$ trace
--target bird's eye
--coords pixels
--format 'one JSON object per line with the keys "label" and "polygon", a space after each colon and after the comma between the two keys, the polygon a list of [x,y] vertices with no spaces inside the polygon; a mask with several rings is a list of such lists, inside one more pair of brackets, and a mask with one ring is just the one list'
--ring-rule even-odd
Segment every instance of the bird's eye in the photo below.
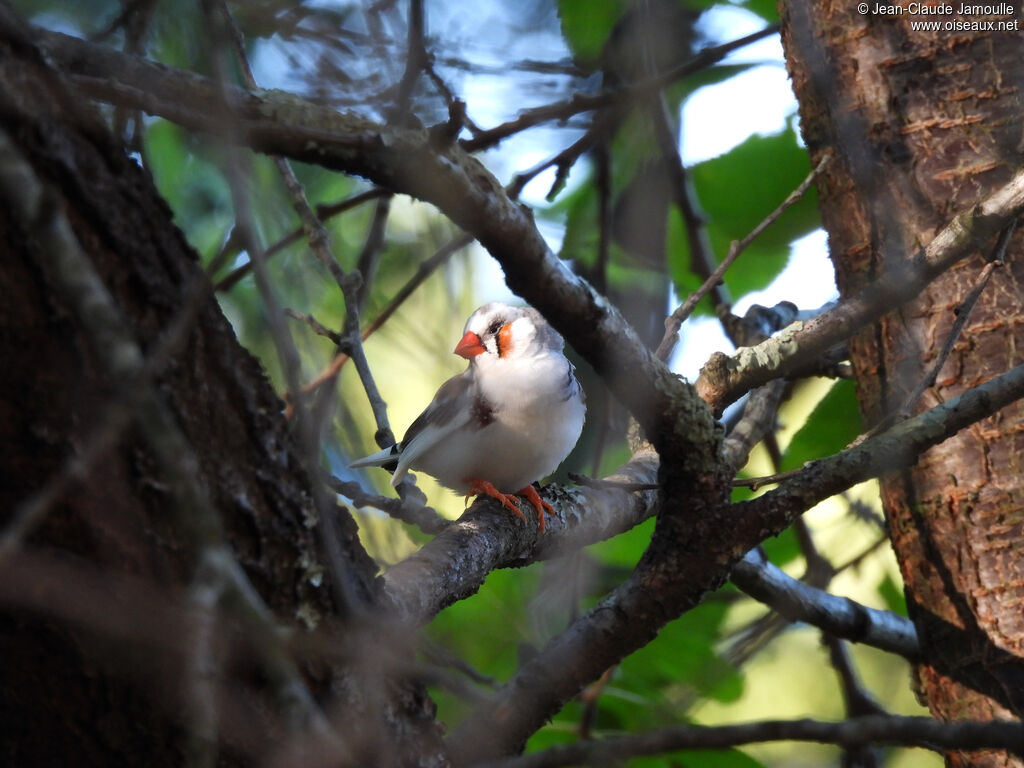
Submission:
{"label": "bird's eye", "polygon": [[502,327],[503,323],[500,321],[495,321],[488,329],[488,334],[493,336],[493,335],[497,334]]}

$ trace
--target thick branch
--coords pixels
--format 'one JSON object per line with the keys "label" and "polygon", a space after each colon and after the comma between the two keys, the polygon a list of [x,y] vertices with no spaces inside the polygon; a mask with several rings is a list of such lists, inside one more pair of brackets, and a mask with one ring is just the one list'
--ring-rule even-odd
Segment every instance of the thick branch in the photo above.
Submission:
{"label": "thick branch", "polygon": [[[556,487],[545,489],[544,496],[554,504],[555,514],[548,518],[544,535],[539,537],[534,526],[525,526],[495,502],[485,498],[477,501],[468,512],[415,554],[384,572],[385,594],[400,619],[416,624],[425,623],[443,608],[476,592],[490,571],[497,568],[524,565],[613,536],[634,526],[654,513],[657,502],[657,493]],[[654,483],[658,470],[657,455],[649,452],[638,454],[609,479],[630,483]]]}
{"label": "thick branch", "polygon": [[863,481],[913,465],[925,450],[940,443],[962,429],[983,419],[1024,396],[1024,364],[894,427],[880,435],[830,457],[809,463],[796,475],[775,489],[757,498],[735,504],[732,509],[742,519],[771,531],[780,530],[800,513],[827,498]]}
{"label": "thick branch", "polygon": [[715,411],[720,411],[750,389],[799,368],[902,303],[917,296],[925,285],[959,260],[976,252],[1024,209],[1024,172],[1019,172],[1013,179],[982,202],[957,215],[926,247],[899,269],[891,269],[872,283],[834,308],[803,324],[795,324],[776,336],[754,347],[741,349],[731,357],[718,353],[709,360],[696,384],[698,391]]}
{"label": "thick branch", "polygon": [[[602,482],[600,490],[549,487],[543,495],[554,504],[555,515],[549,518],[544,536],[539,538],[534,530],[525,528],[498,505],[486,499],[479,500],[458,522],[447,524],[448,529],[408,559],[393,566],[384,574],[385,592],[400,620],[424,624],[443,608],[476,592],[492,569],[530,564],[615,535],[652,516],[657,508],[657,494],[628,492],[628,484],[647,484],[657,476],[657,457],[653,454],[639,455],[606,480],[625,484],[624,490],[608,490],[611,486]],[[912,658],[917,654],[917,636],[911,621],[895,614],[870,608],[800,582],[751,552],[734,567],[730,578],[742,591],[792,620],[805,622],[840,637]]]}
{"label": "thick branch", "polygon": [[805,622],[820,628],[832,635],[887,650],[913,659],[919,651],[917,633],[911,620],[893,613],[870,608],[843,597],[832,595],[791,577],[764,559],[755,551],[751,551],[732,569],[731,580],[745,593],[771,607],[790,620]]}

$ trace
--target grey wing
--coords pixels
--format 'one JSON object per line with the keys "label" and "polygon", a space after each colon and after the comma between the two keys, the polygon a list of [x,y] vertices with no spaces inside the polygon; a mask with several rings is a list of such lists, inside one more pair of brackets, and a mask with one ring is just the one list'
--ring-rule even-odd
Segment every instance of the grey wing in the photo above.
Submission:
{"label": "grey wing", "polygon": [[433,447],[442,439],[465,424],[471,415],[473,379],[468,369],[464,373],[451,378],[441,385],[430,405],[415,419],[406,432],[399,449],[399,460],[392,479],[392,485],[397,486],[412,463],[422,454]]}

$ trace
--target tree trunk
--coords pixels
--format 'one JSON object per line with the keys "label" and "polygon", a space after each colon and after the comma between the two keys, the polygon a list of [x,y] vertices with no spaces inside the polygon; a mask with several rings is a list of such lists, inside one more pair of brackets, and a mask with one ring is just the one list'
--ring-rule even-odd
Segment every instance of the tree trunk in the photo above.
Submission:
{"label": "tree trunk", "polygon": [[[912,32],[910,22],[926,20],[952,21],[960,17],[858,14],[855,3],[783,3],[783,39],[800,109],[804,138],[815,162],[828,150],[838,156],[818,182],[823,218],[841,292],[847,296],[868,282],[900,270],[948,219],[1007,181],[1019,163],[1022,136],[1020,89],[1024,69],[1018,32]],[[1021,557],[1024,435],[1020,429],[1024,408],[1019,402],[924,453],[913,469],[883,479],[882,489],[892,540],[901,566],[910,613],[919,630],[924,656],[916,669],[920,694],[935,716],[943,719],[1020,717],[1024,703],[1024,666],[1020,657],[1024,640],[1024,561]],[[980,254],[957,265],[922,290],[917,299],[894,310],[850,342],[862,410],[868,426],[899,410],[933,363],[952,329],[958,306],[977,280],[988,254]],[[1004,266],[997,268],[935,382],[913,406],[914,413],[942,402],[1024,360],[1024,330],[1022,236],[1011,239]],[[1021,762],[1005,753],[949,754],[950,764],[1009,765]],[[1006,21],[1013,17],[979,17],[983,20]]]}
{"label": "tree trunk", "polygon": [[[90,106],[75,97],[16,27],[0,25],[0,124],[5,146],[0,213],[0,361],[0,422],[4,443],[0,474],[0,531],[74,459],[93,461],[91,468],[50,506],[19,552],[0,547],[0,659],[0,762],[6,765],[133,766],[181,765],[188,738],[188,615],[182,595],[196,577],[198,552],[177,523],[165,463],[130,420],[109,449],[84,453],[92,438],[110,425],[119,408],[118,383],[59,283],[39,237],[66,222],[144,353],[150,352],[204,283],[198,263],[148,176],[115,141]],[[178,352],[159,371],[153,388],[195,457],[197,480],[247,577],[280,622],[313,628],[333,609],[315,536],[317,515],[278,400],[257,361],[241,347],[214,300],[207,295]],[[222,633],[232,638],[217,674],[247,688],[244,697],[223,686],[220,764],[233,764],[280,746],[283,720],[255,702],[271,686],[239,627]],[[426,755],[438,752],[430,705],[414,688],[395,685],[389,727],[396,748]],[[371,592],[376,565],[362,551],[351,516],[338,508],[342,554],[365,599]],[[344,690],[338,670],[307,665],[304,682],[327,703],[342,706],[351,701],[327,695]],[[44,189],[53,204],[45,217],[29,222],[14,215],[20,172],[26,196]],[[432,745],[417,741],[416,722]]]}

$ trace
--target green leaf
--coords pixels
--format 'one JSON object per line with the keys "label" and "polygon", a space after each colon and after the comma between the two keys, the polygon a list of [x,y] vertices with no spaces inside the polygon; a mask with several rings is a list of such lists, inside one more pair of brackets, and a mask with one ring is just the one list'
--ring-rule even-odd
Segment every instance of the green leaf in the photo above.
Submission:
{"label": "green leaf", "polygon": [[159,120],[147,126],[145,133],[145,155],[148,168],[160,192],[174,212],[175,223],[184,231],[188,240],[206,260],[218,250],[224,236],[234,221],[229,188],[219,169],[205,159],[192,138],[180,128],[167,121]]}
{"label": "green leaf", "polygon": [[762,546],[769,560],[774,564],[780,567],[804,555],[792,526],[775,536],[763,541]]}
{"label": "green leaf", "polygon": [[786,471],[800,467],[808,461],[832,455],[840,451],[858,435],[861,429],[860,410],[856,399],[854,383],[849,380],[840,380],[835,383],[814,409],[804,425],[794,436],[783,458],[782,470]]}
{"label": "green leaf", "polygon": [[[597,192],[594,184],[588,183],[583,185],[553,207],[566,211],[564,236],[559,256],[565,260],[572,260],[587,266],[595,264],[599,245],[599,228],[597,224]],[[640,291],[658,294],[663,286],[663,275],[631,257],[614,241],[609,241],[609,258],[605,275],[608,286],[619,291]]]}
{"label": "green leaf", "polygon": [[[431,640],[466,662],[478,671],[499,680],[510,678],[518,665],[524,645],[529,639],[526,620],[528,599],[535,593],[542,566],[535,565],[522,569],[492,571],[473,599],[459,601],[438,614],[426,630]],[[436,695],[441,721],[457,722],[467,715],[473,703],[438,689]]]}
{"label": "green leaf", "polygon": [[[725,257],[732,241],[744,238],[787,198],[810,172],[809,160],[804,149],[798,145],[792,128],[772,136],[753,136],[724,155],[698,164],[691,169],[691,177],[700,207],[707,216],[706,228],[715,256],[719,261]],[[726,273],[725,281],[735,297],[763,288],[780,272],[788,259],[790,243],[821,225],[814,188],[792,206],[750,245],[733,268]],[[677,291],[684,296],[692,290],[695,280],[690,270],[691,258],[684,231],[670,229],[670,264]]]}
{"label": "green leaf", "polygon": [[636,565],[650,541],[656,521],[652,518],[622,534],[590,546],[587,551],[608,566],[627,568],[632,568]]}
{"label": "green leaf", "polygon": [[558,9],[563,35],[573,55],[578,61],[592,63],[597,61],[608,37],[626,7],[622,0],[559,0]]}
{"label": "green leaf", "polygon": [[[720,234],[736,240],[745,236],[779,205],[804,180],[811,170],[808,156],[790,127],[777,134],[767,136],[753,135],[725,154],[696,165],[691,172],[701,205]],[[789,209],[754,242],[759,247],[786,246],[794,239],[809,232],[818,225],[816,198],[812,192]],[[737,187],[737,180],[742,180],[742,188]]]}
{"label": "green leaf", "polygon": [[887,573],[878,586],[878,592],[884,601],[889,610],[902,616],[908,616],[905,595],[902,586],[897,584]]}
{"label": "green leaf", "polygon": [[656,703],[669,722],[686,710],[693,692],[722,701],[733,701],[741,695],[743,686],[741,673],[717,654],[714,649],[720,639],[721,629],[728,607],[724,601],[708,600],[679,619],[665,626],[654,641],[622,661],[619,686]]}
{"label": "green leaf", "polygon": [[544,209],[544,216],[554,218],[563,214],[565,218],[565,228],[559,257],[566,260],[573,260],[589,265],[594,263],[598,247],[599,235],[597,224],[597,193],[595,185],[591,183],[584,183],[577,189],[561,198],[556,204]]}
{"label": "green leaf", "polygon": [[741,5],[762,18],[771,23],[775,23],[779,21],[776,0],[744,0]]}
{"label": "green leaf", "polygon": [[[678,207],[673,206],[669,213],[667,231],[667,251],[669,267],[676,292],[682,299],[699,288],[703,281],[692,267],[692,259],[687,234],[686,226]],[[712,314],[710,298],[705,297],[697,305],[695,314]]]}

